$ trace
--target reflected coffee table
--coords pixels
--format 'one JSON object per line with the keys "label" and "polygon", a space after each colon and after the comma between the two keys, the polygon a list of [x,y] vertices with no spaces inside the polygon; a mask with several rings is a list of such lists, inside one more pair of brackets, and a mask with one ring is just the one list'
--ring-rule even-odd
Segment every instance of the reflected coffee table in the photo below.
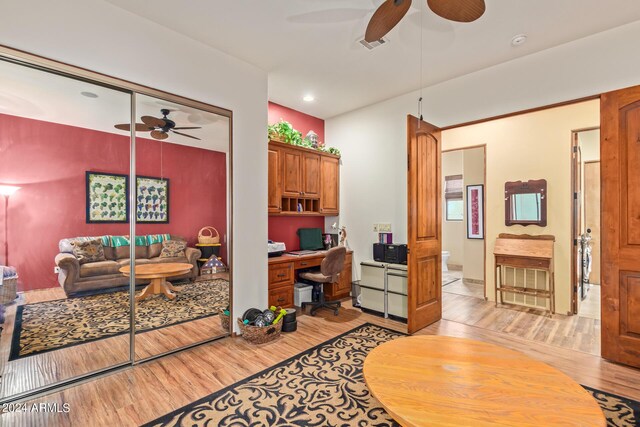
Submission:
{"label": "reflected coffee table", "polygon": [[606,420],[598,403],[584,388],[560,371],[519,352],[488,343],[462,338],[443,336],[410,336],[387,342],[372,350],[365,359],[363,371],[366,383],[373,396],[379,400],[383,408],[402,426],[537,426],[606,426]]}
{"label": "reflected coffee table", "polygon": [[[166,278],[186,274],[193,270],[193,265],[186,263],[161,263],[157,264],[144,264],[135,266],[135,275],[136,279],[150,279],[151,283],[136,297],[136,301],[141,301],[151,295],[160,294],[164,294],[168,299],[173,300],[176,296],[174,292],[179,290],[166,280]],[[128,277],[132,274],[130,266],[126,266],[119,269],[119,271]]]}

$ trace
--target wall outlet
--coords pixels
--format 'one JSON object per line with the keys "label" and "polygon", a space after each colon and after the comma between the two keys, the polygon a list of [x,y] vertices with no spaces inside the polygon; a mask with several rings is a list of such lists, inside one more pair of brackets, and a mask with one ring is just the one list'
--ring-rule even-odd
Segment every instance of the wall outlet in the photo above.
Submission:
{"label": "wall outlet", "polygon": [[373,225],[373,231],[376,232],[391,232],[391,224],[389,223],[376,223],[374,224]]}
{"label": "wall outlet", "polygon": [[56,266],[54,268],[54,273],[57,274],[60,272],[60,267]]}

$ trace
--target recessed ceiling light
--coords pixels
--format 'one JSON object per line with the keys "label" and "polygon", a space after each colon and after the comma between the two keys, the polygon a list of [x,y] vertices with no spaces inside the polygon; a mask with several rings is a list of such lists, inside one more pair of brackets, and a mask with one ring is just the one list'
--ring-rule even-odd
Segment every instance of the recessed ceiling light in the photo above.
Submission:
{"label": "recessed ceiling light", "polygon": [[511,41],[511,45],[515,47],[524,44],[527,40],[527,35],[523,34],[519,34],[519,35],[514,36]]}
{"label": "recessed ceiling light", "polygon": [[87,91],[84,91],[80,93],[82,95],[89,98],[98,98],[98,95],[95,93]]}
{"label": "recessed ceiling light", "polygon": [[315,98],[314,96],[309,94],[310,95],[306,95],[303,97],[303,101],[308,102],[312,102],[316,99]]}

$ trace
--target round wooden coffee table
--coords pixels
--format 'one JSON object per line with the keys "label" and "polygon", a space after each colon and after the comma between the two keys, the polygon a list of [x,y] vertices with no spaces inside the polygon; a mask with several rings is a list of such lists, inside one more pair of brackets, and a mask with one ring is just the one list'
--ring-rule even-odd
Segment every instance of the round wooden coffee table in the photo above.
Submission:
{"label": "round wooden coffee table", "polygon": [[[178,289],[166,280],[167,277],[177,276],[189,273],[192,269],[193,265],[186,263],[160,263],[158,264],[144,264],[135,266],[135,275],[136,279],[151,279],[151,283],[136,297],[136,301],[140,301],[151,295],[158,294],[163,294],[172,301],[176,297],[175,293]],[[129,278],[131,272],[130,266],[126,266],[118,270]]]}
{"label": "round wooden coffee table", "polygon": [[364,363],[364,377],[371,393],[397,422],[404,426],[487,426],[492,425],[515,426],[606,426],[606,420],[597,402],[588,392],[566,375],[548,365],[530,358],[521,353],[491,344],[468,339],[442,336],[414,336],[401,338],[382,344],[370,352]]}

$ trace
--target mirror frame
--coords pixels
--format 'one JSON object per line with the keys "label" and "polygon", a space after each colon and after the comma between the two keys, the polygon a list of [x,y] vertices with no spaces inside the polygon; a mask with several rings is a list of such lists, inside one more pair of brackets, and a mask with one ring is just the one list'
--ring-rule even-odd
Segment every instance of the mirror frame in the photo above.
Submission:
{"label": "mirror frame", "polygon": [[[509,182],[505,182],[505,226],[521,225],[523,226],[534,225],[543,227],[547,226],[547,201],[548,197],[547,188],[547,182],[544,178],[537,180],[530,180],[525,182],[521,181]],[[511,201],[513,195],[522,194],[533,194],[535,193],[541,193],[541,219],[538,221],[522,220],[524,221],[515,220],[511,218],[511,214],[512,206]]]}

